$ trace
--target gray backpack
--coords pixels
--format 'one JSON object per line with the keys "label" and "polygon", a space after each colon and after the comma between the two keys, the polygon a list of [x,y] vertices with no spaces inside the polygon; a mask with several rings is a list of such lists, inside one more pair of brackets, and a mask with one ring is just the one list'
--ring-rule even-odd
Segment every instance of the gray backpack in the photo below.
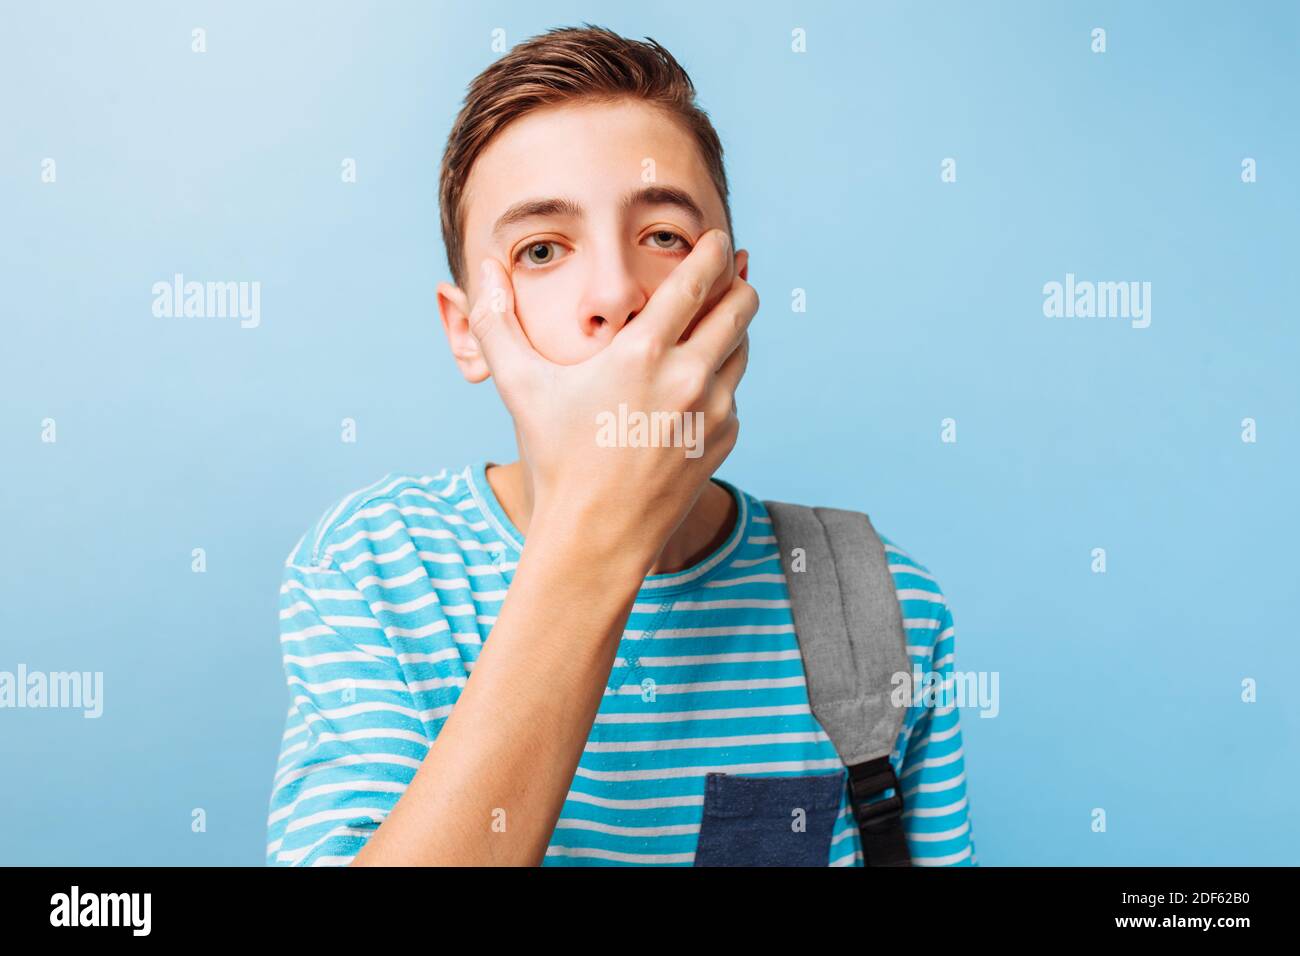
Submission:
{"label": "gray backpack", "polygon": [[[859,828],[866,866],[911,866],[911,860],[902,822],[903,801],[899,784],[889,758],[904,722],[906,709],[891,704],[892,675],[911,671],[901,611],[884,548],[866,513],[766,501],[790,594],[793,620],[806,674],[811,709],[848,769],[850,802]],[[792,570],[793,549],[804,551],[804,570]]]}

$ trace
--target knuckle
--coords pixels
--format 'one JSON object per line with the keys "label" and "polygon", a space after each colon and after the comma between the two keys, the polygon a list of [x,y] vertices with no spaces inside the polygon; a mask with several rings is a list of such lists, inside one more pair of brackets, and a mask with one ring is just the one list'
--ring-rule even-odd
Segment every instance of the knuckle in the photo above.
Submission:
{"label": "knuckle", "polygon": [[688,305],[697,305],[702,301],[708,290],[708,284],[703,276],[695,272],[693,272],[684,277],[681,288],[683,298]]}
{"label": "knuckle", "polygon": [[691,361],[685,364],[680,375],[679,391],[684,402],[693,407],[701,403],[708,394],[711,375],[711,369],[702,362]]}
{"label": "knuckle", "polygon": [[739,432],[739,419],[734,415],[729,415],[720,433],[714,440],[714,445],[721,445],[724,450],[724,455],[729,452],[736,444]]}
{"label": "knuckle", "polygon": [[639,365],[650,365],[659,361],[663,354],[663,347],[655,338],[647,336],[640,336],[632,340],[629,347],[634,361]]}
{"label": "knuckle", "polygon": [[748,336],[746,334],[727,357],[724,363],[728,381],[734,388],[734,383],[744,372],[747,367],[749,354]]}

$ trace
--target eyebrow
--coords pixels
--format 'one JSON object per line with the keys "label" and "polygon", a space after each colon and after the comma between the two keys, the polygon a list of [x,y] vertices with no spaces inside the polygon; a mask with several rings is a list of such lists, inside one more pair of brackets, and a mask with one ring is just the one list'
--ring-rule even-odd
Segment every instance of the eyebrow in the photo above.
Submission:
{"label": "eyebrow", "polygon": [[[586,214],[581,204],[568,197],[526,199],[511,205],[496,221],[491,234],[495,239],[508,227],[530,218],[561,217],[582,220]],[[624,196],[621,205],[621,210],[625,212],[638,207],[666,205],[675,207],[690,218],[697,229],[702,228],[704,221],[703,211],[690,195],[682,189],[661,185],[652,185],[633,190]]]}

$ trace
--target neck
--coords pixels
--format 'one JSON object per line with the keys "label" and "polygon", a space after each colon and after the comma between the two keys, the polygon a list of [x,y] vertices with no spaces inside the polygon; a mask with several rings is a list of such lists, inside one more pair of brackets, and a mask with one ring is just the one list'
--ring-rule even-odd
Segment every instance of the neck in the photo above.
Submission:
{"label": "neck", "polygon": [[[738,510],[732,494],[720,485],[710,480],[684,519],[670,536],[648,573],[653,574],[674,573],[689,568],[706,558],[724,543],[733,531],[738,515]],[[493,492],[505,513],[526,538],[532,515],[534,500],[531,476],[526,461],[522,459],[508,464],[489,466],[486,473]]]}

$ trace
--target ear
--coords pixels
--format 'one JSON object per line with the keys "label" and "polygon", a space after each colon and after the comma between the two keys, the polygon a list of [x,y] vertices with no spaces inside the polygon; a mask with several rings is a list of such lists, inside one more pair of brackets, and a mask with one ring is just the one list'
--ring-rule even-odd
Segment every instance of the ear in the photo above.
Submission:
{"label": "ear", "polygon": [[441,282],[436,286],[438,306],[451,351],[458,367],[465,379],[472,384],[480,383],[490,377],[490,370],[474,336],[470,333],[469,318],[471,309],[467,295],[459,288],[447,282]]}

